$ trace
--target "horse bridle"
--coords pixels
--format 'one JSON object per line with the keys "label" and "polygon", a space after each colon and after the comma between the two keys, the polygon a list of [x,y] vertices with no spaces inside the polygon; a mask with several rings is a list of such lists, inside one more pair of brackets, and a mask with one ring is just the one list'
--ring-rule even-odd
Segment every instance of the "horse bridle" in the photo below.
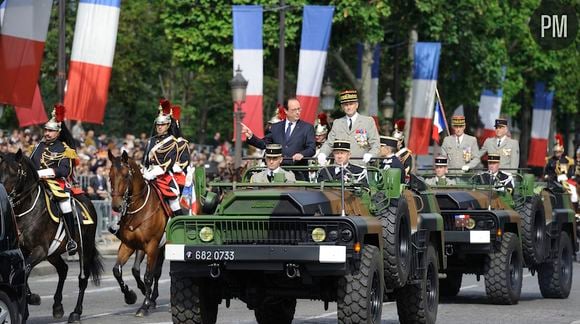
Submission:
{"label": "horse bridle", "polygon": [[138,208],[136,210],[130,211],[127,209],[134,203],[130,197],[140,196],[144,193],[145,189],[136,195],[132,195],[132,183],[133,173],[132,169],[130,165],[126,165],[121,162],[120,165],[127,167],[128,171],[128,175],[127,180],[128,183],[125,190],[123,194],[116,194],[112,192],[111,195],[113,197],[117,197],[122,196],[122,202],[120,210],[121,217],[127,214],[131,215],[136,213],[143,209],[147,203],[150,193],[150,188],[148,184],[146,184],[147,194],[145,199],[142,205]]}
{"label": "horse bridle", "polygon": [[[19,196],[17,189],[18,185],[15,185],[12,189],[8,194],[8,198],[13,207],[15,207],[22,203],[23,199],[30,195],[34,186],[32,186],[28,189],[24,187]],[[17,179],[16,184],[23,183],[23,181],[27,175],[26,170],[22,167],[22,163],[17,164],[19,167],[17,173]]]}

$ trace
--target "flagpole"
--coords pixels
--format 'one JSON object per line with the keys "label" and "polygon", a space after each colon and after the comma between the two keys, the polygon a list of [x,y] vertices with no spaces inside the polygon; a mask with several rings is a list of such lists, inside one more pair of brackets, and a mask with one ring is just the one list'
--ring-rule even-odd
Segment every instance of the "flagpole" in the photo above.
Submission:
{"label": "flagpole", "polygon": [[59,0],[59,6],[58,8],[59,12],[58,19],[59,30],[58,53],[58,57],[57,88],[58,98],[59,102],[64,103],[64,91],[66,79],[66,70],[65,61],[66,57],[65,52],[65,35],[65,24],[66,2],[65,0]]}
{"label": "flagpole", "polygon": [[447,133],[449,137],[450,133],[448,125],[446,118],[444,107],[438,91],[438,90],[437,86],[435,90],[437,99],[441,108],[442,113],[445,125],[445,128],[447,132]]}

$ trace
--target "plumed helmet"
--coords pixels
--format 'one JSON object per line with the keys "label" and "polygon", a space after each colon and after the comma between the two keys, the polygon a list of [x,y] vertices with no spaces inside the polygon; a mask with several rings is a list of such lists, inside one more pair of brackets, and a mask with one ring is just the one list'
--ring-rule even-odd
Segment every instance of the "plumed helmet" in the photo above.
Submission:
{"label": "plumed helmet", "polygon": [[278,105],[277,109],[276,109],[274,114],[270,120],[267,122],[270,124],[274,124],[281,121],[286,119],[286,114],[283,106],[282,105]]}
{"label": "plumed helmet", "polygon": [[162,124],[170,124],[171,122],[171,112],[172,110],[170,101],[164,98],[160,98],[159,108],[158,106],[159,113],[155,120],[155,124],[157,125]]}
{"label": "plumed helmet", "polygon": [[406,121],[402,119],[399,120],[397,120],[394,125],[394,130],[392,134],[393,137],[400,141],[404,140],[404,134]]}
{"label": "plumed helmet", "polygon": [[320,113],[318,116],[315,126],[315,135],[320,136],[318,135],[323,135],[328,133],[328,124],[327,117],[326,113]]}
{"label": "plumed helmet", "polygon": [[56,131],[61,131],[61,124],[64,120],[65,113],[66,109],[65,109],[64,105],[63,105],[59,103],[54,106],[52,113],[52,118],[44,125],[44,129],[46,129]]}

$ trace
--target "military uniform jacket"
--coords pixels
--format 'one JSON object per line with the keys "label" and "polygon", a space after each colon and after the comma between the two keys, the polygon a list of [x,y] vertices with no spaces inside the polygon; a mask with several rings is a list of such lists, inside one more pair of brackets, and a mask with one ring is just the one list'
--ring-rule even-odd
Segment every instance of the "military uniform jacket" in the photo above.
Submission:
{"label": "military uniform jacket", "polygon": [[[268,176],[272,171],[268,169],[260,172],[253,175],[252,176],[250,180],[251,183],[267,183],[274,182],[274,175],[272,175],[272,179],[271,180]],[[292,183],[296,182],[295,176],[293,172],[284,170],[285,169],[279,168],[275,170],[272,172],[276,174],[280,173],[284,173],[284,183]]]}
{"label": "military uniform jacket", "polygon": [[401,170],[401,180],[400,178],[401,183],[404,183],[405,179],[405,171],[404,166],[400,160],[396,155],[392,155],[391,157],[387,157],[382,160],[379,165],[379,168],[382,169],[397,168]]}
{"label": "military uniform jacket", "polygon": [[176,139],[177,158],[176,156],[176,158],[175,165],[179,166],[183,172],[186,172],[189,165],[191,152],[190,151],[189,147],[189,143],[185,138],[181,137],[180,137]]}
{"label": "military uniform jacket", "polygon": [[550,157],[547,161],[546,165],[544,169],[544,173],[548,178],[549,180],[556,181],[558,176],[565,173],[568,178],[572,178],[574,175],[574,161],[570,158],[563,154],[559,159],[554,156]]}
{"label": "military uniform jacket", "polygon": [[440,178],[436,176],[435,177],[429,178],[425,180],[425,183],[432,186],[436,186],[455,185],[456,183],[456,181],[452,179],[446,177],[442,177]]}
{"label": "military uniform jacket", "polygon": [[498,153],[500,156],[500,168],[505,169],[514,169],[518,168],[519,164],[519,145],[518,141],[512,139],[507,137],[503,138],[499,147],[497,145],[497,137],[487,138],[485,141],[480,151],[480,157],[487,153]]}
{"label": "military uniform jacket", "polygon": [[144,166],[149,169],[152,166],[160,166],[166,173],[171,172],[177,157],[177,143],[175,137],[169,134],[155,136],[149,139],[147,150],[148,154],[144,157],[145,161]]}
{"label": "military uniform jacket", "polygon": [[401,162],[403,166],[404,170],[404,176],[409,176],[411,172],[413,169],[413,160],[412,151],[406,148],[403,148],[396,153],[395,152],[395,156],[397,156]]}
{"label": "military uniform jacket", "polygon": [[362,158],[365,153],[369,153],[377,157],[379,153],[380,143],[379,134],[373,117],[363,116],[359,114],[353,123],[351,131],[348,127],[348,120],[346,116],[339,119],[335,120],[329,133],[327,139],[322,146],[321,152],[328,156],[330,155],[335,140],[348,140],[350,143],[350,148],[352,157]]}
{"label": "military uniform jacket", "polygon": [[[514,186],[514,182],[513,178],[510,173],[507,173],[499,170],[497,174],[493,175],[488,172],[482,173],[479,176],[481,184],[485,184],[487,185],[491,184],[495,186],[501,186],[505,187],[509,191],[513,190]],[[503,188],[497,188],[501,191]]]}
{"label": "military uniform jacket", "polygon": [[37,145],[32,154],[31,159],[37,170],[46,169],[50,168],[54,170],[55,178],[67,179],[72,175],[73,169],[73,160],[77,158],[77,155],[75,150],[71,148],[66,144],[57,139],[54,141],[49,143],[42,141]]}
{"label": "military uniform jacket", "polygon": [[360,183],[366,186],[368,186],[367,174],[366,169],[356,165],[348,163],[346,166],[344,171],[341,171],[341,167],[337,166],[332,166],[326,167],[320,170],[318,176],[318,182],[327,181],[340,181],[341,173],[344,173],[345,181],[349,181],[355,183]]}
{"label": "military uniform jacket", "polygon": [[480,162],[480,153],[476,138],[463,133],[461,142],[458,144],[456,135],[445,136],[441,147],[443,155],[448,157],[448,167],[452,169],[458,169],[467,164],[471,169],[477,167]]}

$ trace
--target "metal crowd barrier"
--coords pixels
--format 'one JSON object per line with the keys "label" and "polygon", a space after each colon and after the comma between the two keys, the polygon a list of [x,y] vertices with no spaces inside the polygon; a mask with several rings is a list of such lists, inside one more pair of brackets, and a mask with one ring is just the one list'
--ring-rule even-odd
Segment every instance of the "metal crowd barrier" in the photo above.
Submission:
{"label": "metal crowd barrier", "polygon": [[91,200],[96,210],[98,218],[97,225],[96,234],[96,238],[97,242],[103,241],[103,233],[108,233],[108,224],[113,221],[117,221],[116,216],[113,216],[111,204],[111,200]]}

